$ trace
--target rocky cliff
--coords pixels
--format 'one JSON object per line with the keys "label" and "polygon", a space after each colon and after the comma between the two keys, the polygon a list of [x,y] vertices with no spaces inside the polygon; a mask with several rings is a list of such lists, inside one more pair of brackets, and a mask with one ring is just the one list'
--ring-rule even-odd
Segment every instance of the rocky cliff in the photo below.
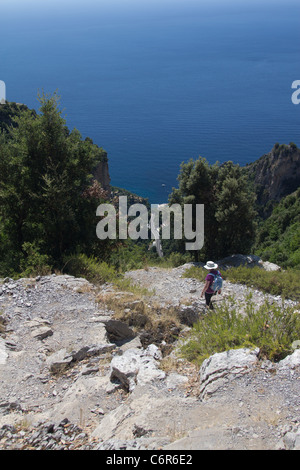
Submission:
{"label": "rocky cliff", "polygon": [[264,216],[270,215],[274,204],[279,201],[283,197],[295,191],[300,185],[300,150],[295,144],[291,143],[290,145],[282,145],[276,144],[270,152],[264,155],[256,161],[246,166],[246,170],[257,194],[257,203],[263,210],[262,212]]}
{"label": "rocky cliff", "polygon": [[105,191],[110,192],[110,179],[108,161],[107,157],[102,159],[102,160],[93,171],[94,178],[99,182],[101,186]]}

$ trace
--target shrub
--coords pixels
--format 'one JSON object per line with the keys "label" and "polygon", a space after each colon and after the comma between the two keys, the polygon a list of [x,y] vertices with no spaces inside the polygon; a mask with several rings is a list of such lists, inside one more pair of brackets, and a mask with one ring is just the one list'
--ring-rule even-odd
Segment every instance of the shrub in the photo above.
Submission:
{"label": "shrub", "polygon": [[126,242],[120,245],[117,249],[112,250],[109,256],[109,262],[115,269],[119,271],[124,272],[135,269],[140,269],[144,268],[147,264],[147,260],[148,256],[146,245],[142,243],[135,243],[131,240],[127,240]]}
{"label": "shrub", "polygon": [[86,278],[90,282],[97,284],[102,284],[106,282],[111,282],[117,278],[117,274],[114,268],[109,266],[106,262],[100,262],[97,258],[93,257],[89,257],[84,254],[79,254],[67,258],[64,266],[64,270],[70,274],[76,277],[82,277]]}
{"label": "shrub", "polygon": [[228,269],[222,273],[225,279],[227,279],[232,282],[236,282],[244,284],[250,287],[257,288],[267,293],[274,295],[279,295],[284,298],[288,298],[296,300],[300,300],[300,279],[298,270],[288,269],[285,271],[266,271],[258,267],[249,268],[241,266],[242,267]]}
{"label": "shrub", "polygon": [[39,248],[36,243],[25,242],[22,246],[23,251],[24,255],[20,262],[20,267],[22,271],[19,277],[27,277],[41,275],[46,275],[51,273],[51,267],[49,263],[49,257],[46,255],[40,253]]}
{"label": "shrub", "polygon": [[203,281],[204,281],[208,273],[208,271],[201,267],[193,266],[189,267],[191,268],[186,269],[183,275],[183,277],[188,278],[194,278],[202,282]]}
{"label": "shrub", "polygon": [[114,267],[109,265],[105,262],[101,261],[94,257],[89,257],[84,254],[79,254],[67,258],[63,270],[76,277],[83,277],[95,285],[100,285],[107,282],[112,283],[120,289],[126,291],[142,293],[146,295],[150,293],[148,290],[132,284],[131,280],[118,273]]}
{"label": "shrub", "polygon": [[266,299],[263,305],[256,307],[255,302],[248,297],[244,314],[240,313],[234,300],[229,300],[209,313],[194,326],[189,337],[181,349],[181,355],[190,361],[200,364],[208,357],[213,354],[231,349],[247,347],[258,347],[260,351],[260,358],[268,359],[275,362],[282,359],[292,352],[292,343],[300,338],[300,313],[293,308],[269,303]]}
{"label": "shrub", "polygon": [[271,214],[266,220],[262,221],[257,231],[256,243],[253,248],[255,253],[263,259],[279,264],[284,268],[291,267],[299,269],[300,267],[298,252],[300,240],[300,187],[296,191],[281,199],[281,201],[276,205]]}

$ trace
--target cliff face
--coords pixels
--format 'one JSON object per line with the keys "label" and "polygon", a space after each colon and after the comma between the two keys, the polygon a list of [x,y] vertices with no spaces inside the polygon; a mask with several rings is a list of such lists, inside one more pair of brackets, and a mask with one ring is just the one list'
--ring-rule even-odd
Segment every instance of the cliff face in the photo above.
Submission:
{"label": "cliff face", "polygon": [[110,192],[110,180],[108,162],[107,158],[105,158],[97,165],[98,166],[94,169],[93,174],[96,180],[100,183],[102,188],[106,191]]}
{"label": "cliff face", "polygon": [[280,201],[280,199],[296,190],[300,185],[300,151],[295,144],[285,145],[276,144],[268,154],[263,155],[260,159],[246,167],[250,179],[254,186],[257,196],[257,204],[263,208],[264,215],[268,215],[276,202]]}

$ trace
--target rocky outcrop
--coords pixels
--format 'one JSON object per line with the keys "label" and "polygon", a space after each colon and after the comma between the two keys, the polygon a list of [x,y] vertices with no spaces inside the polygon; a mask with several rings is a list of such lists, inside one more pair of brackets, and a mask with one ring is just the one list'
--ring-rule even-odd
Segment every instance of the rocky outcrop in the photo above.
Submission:
{"label": "rocky outcrop", "polygon": [[223,269],[227,269],[233,267],[245,266],[250,268],[254,267],[258,267],[267,271],[280,271],[281,267],[277,264],[262,260],[259,256],[255,255],[249,255],[235,254],[237,255],[232,255],[217,261],[218,266]]}
{"label": "rocky outcrop", "polygon": [[259,349],[243,349],[231,350],[215,354],[203,362],[200,371],[200,397],[203,399],[215,393],[219,388],[224,387],[224,385],[228,380],[232,380],[232,377],[239,377],[239,376],[250,372],[253,367],[257,364],[258,360]]}
{"label": "rocky outcrop", "polygon": [[295,426],[297,427],[290,426],[290,430],[285,433],[281,441],[282,442],[281,447],[286,450],[300,450],[300,427]]}
{"label": "rocky outcrop", "polygon": [[246,166],[246,171],[250,179],[253,183],[257,196],[257,201],[265,217],[270,215],[274,202],[278,202],[283,197],[295,191],[300,185],[300,151],[295,144],[285,145],[276,144],[270,152],[264,155],[259,159],[253,163]]}
{"label": "rocky outcrop", "polygon": [[137,384],[141,384],[143,385],[152,381],[164,379],[166,375],[163,371],[159,369],[159,365],[158,361],[162,359],[162,354],[158,347],[152,344],[148,346],[145,350],[137,349],[128,349],[120,356],[115,356],[112,360],[110,366],[111,371],[110,376],[112,381],[116,379],[119,381],[126,391],[132,392]]}
{"label": "rocky outcrop", "polygon": [[4,365],[5,364],[8,357],[8,353],[7,352],[5,343],[4,339],[0,337],[0,365]]}
{"label": "rocky outcrop", "polygon": [[100,356],[114,350],[116,345],[107,343],[109,344],[97,345],[85,346],[76,351],[68,352],[65,348],[61,349],[56,352],[52,354],[46,359],[46,363],[51,373],[56,374],[64,372],[68,368],[80,361],[93,356]]}
{"label": "rocky outcrop", "polygon": [[108,162],[107,158],[103,158],[102,160],[97,166],[94,170],[93,173],[94,178],[99,182],[101,186],[105,191],[110,192],[110,179]]}

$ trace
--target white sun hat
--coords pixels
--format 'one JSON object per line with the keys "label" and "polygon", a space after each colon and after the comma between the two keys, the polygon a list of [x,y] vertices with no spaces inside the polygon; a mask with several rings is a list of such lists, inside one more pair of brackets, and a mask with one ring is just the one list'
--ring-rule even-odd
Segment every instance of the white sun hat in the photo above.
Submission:
{"label": "white sun hat", "polygon": [[218,268],[218,264],[217,264],[212,261],[208,261],[204,267],[206,269],[216,269]]}

